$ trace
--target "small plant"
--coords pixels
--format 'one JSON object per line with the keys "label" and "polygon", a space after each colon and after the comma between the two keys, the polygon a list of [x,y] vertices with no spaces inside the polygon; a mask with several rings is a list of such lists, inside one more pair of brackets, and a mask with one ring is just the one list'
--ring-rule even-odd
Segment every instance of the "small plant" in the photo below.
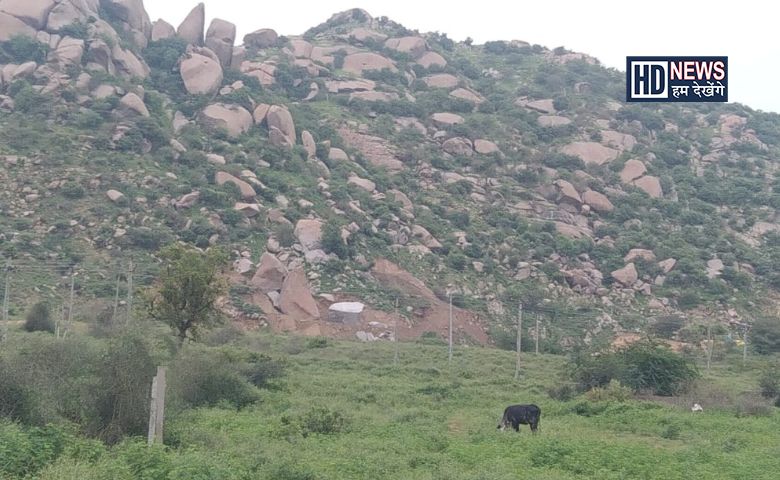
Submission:
{"label": "small plant", "polygon": [[28,332],[34,332],[38,331],[54,333],[55,329],[55,324],[51,317],[50,309],[48,304],[44,302],[38,302],[31,308],[26,317],[24,325],[24,329]]}
{"label": "small plant", "polygon": [[315,337],[308,340],[306,346],[308,349],[312,349],[325,348],[328,346],[328,339],[324,337]]}
{"label": "small plant", "polygon": [[598,402],[599,401],[608,401],[623,402],[631,398],[632,394],[632,390],[628,387],[622,385],[618,380],[612,379],[609,384],[603,387],[595,387],[588,391],[585,395],[590,401]]}

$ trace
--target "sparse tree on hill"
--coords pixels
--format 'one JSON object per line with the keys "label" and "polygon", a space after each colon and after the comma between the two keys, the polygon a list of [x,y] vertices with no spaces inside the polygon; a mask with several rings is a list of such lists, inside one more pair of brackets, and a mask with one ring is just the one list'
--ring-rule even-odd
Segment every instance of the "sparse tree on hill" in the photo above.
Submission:
{"label": "sparse tree on hill", "polygon": [[220,277],[220,272],[227,259],[223,251],[212,249],[204,253],[196,249],[177,244],[162,250],[160,256],[166,263],[160,275],[158,285],[149,292],[147,298],[147,305],[150,316],[169,325],[179,340],[180,347],[187,339],[197,339],[200,331],[219,322],[220,314],[216,306],[217,299],[225,292],[226,284]]}

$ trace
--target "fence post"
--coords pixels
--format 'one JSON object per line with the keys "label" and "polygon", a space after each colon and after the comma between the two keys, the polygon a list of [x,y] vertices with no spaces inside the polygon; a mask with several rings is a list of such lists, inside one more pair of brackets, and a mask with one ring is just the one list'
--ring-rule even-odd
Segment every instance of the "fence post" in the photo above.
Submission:
{"label": "fence post", "polygon": [[148,445],[150,446],[156,443],[163,444],[164,409],[165,405],[166,375],[167,367],[158,366],[157,370],[157,374],[153,379],[152,383],[151,396],[150,413],[148,435]]}
{"label": "fence post", "polygon": [[451,363],[453,355],[453,320],[452,297],[452,293],[448,291],[449,307],[449,335],[448,362]]}
{"label": "fence post", "polygon": [[2,331],[0,334],[0,342],[5,341],[7,338],[9,325],[8,324],[8,299],[9,293],[10,271],[10,262],[7,262],[5,268],[4,293],[2,309],[2,314],[3,324]]}
{"label": "fence post", "polygon": [[520,374],[521,360],[521,354],[522,348],[521,344],[522,340],[522,323],[523,305],[521,301],[518,306],[518,316],[516,348],[516,367],[514,376],[515,380],[519,379]]}

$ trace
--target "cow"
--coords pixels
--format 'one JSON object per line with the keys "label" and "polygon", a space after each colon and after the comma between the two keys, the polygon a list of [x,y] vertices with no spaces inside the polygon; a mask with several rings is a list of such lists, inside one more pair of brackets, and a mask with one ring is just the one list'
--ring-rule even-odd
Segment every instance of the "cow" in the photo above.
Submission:
{"label": "cow", "polygon": [[502,419],[498,425],[497,429],[503,430],[510,426],[519,433],[519,425],[524,424],[529,425],[532,433],[536,433],[538,428],[541,412],[540,408],[536,405],[532,404],[526,405],[512,405],[507,407],[504,411]]}

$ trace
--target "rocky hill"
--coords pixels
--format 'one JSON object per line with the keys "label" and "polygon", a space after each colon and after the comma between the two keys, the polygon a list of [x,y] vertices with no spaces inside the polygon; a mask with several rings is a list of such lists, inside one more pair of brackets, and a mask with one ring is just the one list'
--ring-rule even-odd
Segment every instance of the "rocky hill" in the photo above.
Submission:
{"label": "rocky hill", "polygon": [[[231,294],[223,308],[243,325],[365,339],[390,338],[394,320],[400,318],[399,337],[446,333],[451,294],[458,342],[511,344],[509,330],[519,302],[540,322],[540,336],[547,351],[650,328],[682,341],[698,341],[703,323],[715,321],[723,333],[736,333],[754,318],[774,311],[780,267],[780,188],[775,179],[780,149],[780,117],[737,104],[625,105],[623,75],[585,54],[518,41],[456,42],[439,33],[421,33],[359,9],[342,12],[299,36],[285,37],[266,27],[237,40],[235,24],[217,18],[205,26],[203,3],[194,8],[177,29],[163,20],[151,22],[141,0],[0,0],[0,252],[11,263],[17,283],[35,291],[16,294],[12,315],[38,296],[63,297],[63,277],[72,268],[82,272],[75,287],[79,298],[101,305],[112,303],[117,262],[135,260],[140,284],[153,281],[157,248],[177,239],[204,248],[216,244],[234,252]],[[338,301],[360,301],[366,308],[356,320],[349,311],[327,311]]]}

